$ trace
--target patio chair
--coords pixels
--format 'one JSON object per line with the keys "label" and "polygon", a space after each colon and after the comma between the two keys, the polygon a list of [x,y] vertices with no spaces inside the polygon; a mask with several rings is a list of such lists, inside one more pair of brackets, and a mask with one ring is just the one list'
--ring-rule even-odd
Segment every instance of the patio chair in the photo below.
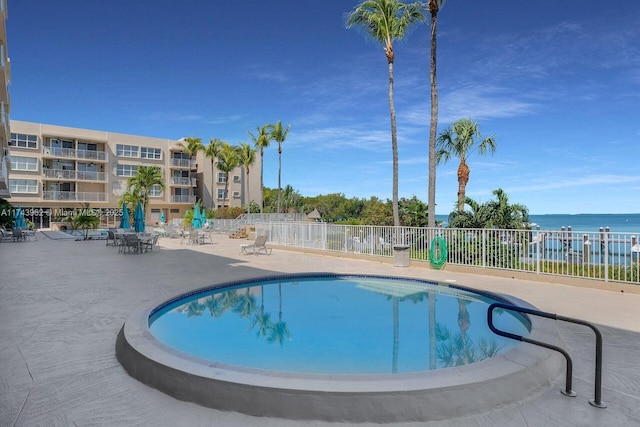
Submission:
{"label": "patio chair", "polygon": [[125,235],[122,237],[124,243],[122,249],[122,253],[139,253],[141,248],[140,240],[137,236],[133,235]]}
{"label": "patio chair", "polygon": [[0,241],[11,241],[13,238],[12,231],[10,230],[5,229],[4,227],[0,227]]}
{"label": "patio chair", "polygon": [[246,244],[241,245],[240,249],[240,254],[249,254],[250,249],[252,254],[257,255],[261,252],[267,255],[271,254],[271,249],[266,247],[266,242],[267,236],[265,235],[263,236],[257,236],[254,243]]}
{"label": "patio chair", "polygon": [[106,246],[117,246],[118,244],[119,243],[113,230],[109,230],[107,231]]}
{"label": "patio chair", "polygon": [[142,243],[143,249],[144,247],[145,252],[149,250],[153,251],[154,246],[159,247],[158,244],[159,235],[157,234],[156,234],[150,238],[143,241]]}
{"label": "patio chair", "polygon": [[18,241],[25,240],[25,236],[22,230],[18,229],[13,229],[12,232],[12,237],[13,241]]}

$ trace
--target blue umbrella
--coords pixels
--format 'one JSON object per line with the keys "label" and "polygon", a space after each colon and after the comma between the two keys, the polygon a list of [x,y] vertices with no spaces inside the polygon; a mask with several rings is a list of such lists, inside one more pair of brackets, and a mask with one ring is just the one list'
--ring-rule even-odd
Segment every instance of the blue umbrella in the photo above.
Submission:
{"label": "blue umbrella", "polygon": [[26,221],[25,221],[23,209],[21,207],[17,207],[15,212],[14,215],[14,228],[19,229],[26,229],[27,227]]}
{"label": "blue umbrella", "polygon": [[129,215],[126,203],[123,204],[122,215],[121,220],[119,228],[128,229],[130,228]]}
{"label": "blue umbrella", "polygon": [[192,222],[191,221],[192,228],[198,229],[202,227],[202,220],[200,212],[198,205],[194,205],[194,211],[193,215]]}
{"label": "blue umbrella", "polygon": [[165,215],[163,210],[161,213],[161,215],[159,221],[160,223],[164,223],[166,222],[165,219]]}
{"label": "blue umbrella", "polygon": [[145,222],[144,213],[141,202],[138,202],[134,215],[134,228],[135,232],[144,232],[145,228]]}

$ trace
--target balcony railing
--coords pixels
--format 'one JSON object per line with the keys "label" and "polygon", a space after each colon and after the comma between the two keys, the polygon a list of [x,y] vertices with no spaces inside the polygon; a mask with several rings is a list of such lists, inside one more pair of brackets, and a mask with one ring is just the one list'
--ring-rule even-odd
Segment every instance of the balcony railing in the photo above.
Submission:
{"label": "balcony railing", "polygon": [[9,165],[8,158],[7,156],[4,156],[0,157],[0,190],[8,190],[8,175]]}
{"label": "balcony railing", "polygon": [[43,157],[70,158],[84,159],[88,160],[101,161],[107,161],[107,153],[103,151],[75,149],[56,147],[49,147],[45,146],[43,149]]}
{"label": "balcony railing", "polygon": [[174,203],[186,203],[191,204],[195,203],[196,199],[196,197],[191,195],[172,195],[171,198],[171,202]]}
{"label": "balcony railing", "polygon": [[68,201],[91,202],[107,202],[107,194],[103,192],[84,192],[62,191],[43,191],[43,200],[60,201]]}
{"label": "balcony railing", "polygon": [[191,185],[191,178],[185,177],[172,177],[171,180],[171,184],[174,185],[188,186]]}
{"label": "balcony railing", "polygon": [[106,151],[88,150],[78,149],[80,150],[76,150],[77,158],[82,159],[92,160],[99,161],[107,161],[107,155]]}
{"label": "balcony railing", "polygon": [[171,159],[170,165],[173,167],[184,168],[194,169],[196,168],[196,164],[195,160],[179,159]]}
{"label": "balcony railing", "polygon": [[43,179],[60,180],[73,180],[90,181],[94,181],[107,182],[107,174],[103,172],[83,171],[68,170],[56,169],[43,169]]}

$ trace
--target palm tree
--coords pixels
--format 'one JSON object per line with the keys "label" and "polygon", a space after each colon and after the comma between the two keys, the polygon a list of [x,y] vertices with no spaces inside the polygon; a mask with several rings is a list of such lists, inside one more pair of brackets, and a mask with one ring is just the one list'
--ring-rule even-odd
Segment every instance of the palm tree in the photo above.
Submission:
{"label": "palm tree", "polygon": [[496,196],[497,200],[487,202],[486,205],[489,217],[489,222],[488,226],[495,227],[501,229],[523,229],[527,228],[529,222],[528,213],[528,208],[520,204],[510,204],[506,192],[500,188],[492,191],[492,194]]}
{"label": "palm tree", "polygon": [[436,50],[437,28],[437,15],[445,0],[428,0],[427,5],[431,18],[430,53],[430,76],[431,98],[431,112],[429,142],[429,162],[428,185],[428,227],[434,228],[436,224],[435,211],[436,183],[436,138],[438,119],[438,99],[436,73]]}
{"label": "palm tree", "polygon": [[247,213],[250,214],[251,204],[250,193],[249,176],[250,170],[250,166],[255,162],[256,152],[250,145],[246,143],[242,143],[239,148],[239,162],[243,167],[245,171],[246,176],[247,202]]}
{"label": "palm tree", "polygon": [[466,210],[461,211],[457,210],[457,202],[456,205],[456,209],[450,213],[448,220],[449,224],[448,223],[449,228],[485,228],[488,221],[489,215],[486,205],[477,202],[469,197],[465,197],[464,204],[470,207],[470,211]]}
{"label": "palm tree", "polygon": [[100,224],[100,218],[89,206],[89,204],[85,204],[83,208],[76,209],[72,215],[64,218],[63,221],[70,222],[71,226],[74,230],[82,230],[84,240],[88,240],[89,236],[88,235],[90,229],[96,229]]}
{"label": "palm tree", "polygon": [[279,121],[274,125],[269,125],[269,132],[270,138],[278,143],[278,158],[279,162],[278,171],[278,194],[277,209],[277,213],[280,213],[280,204],[281,182],[281,164],[282,144],[285,140],[290,128],[290,124],[284,130],[281,121]]}
{"label": "palm tree", "polygon": [[453,155],[459,158],[460,162],[457,173],[458,179],[458,188],[457,199],[459,212],[464,210],[465,192],[466,186],[469,180],[470,170],[467,164],[466,160],[472,149],[476,149],[480,155],[484,155],[488,151],[493,154],[496,148],[496,142],[494,136],[483,139],[478,143],[476,140],[481,138],[478,128],[478,123],[470,118],[464,118],[453,123],[453,125],[443,131],[438,138],[438,145],[436,155],[436,163],[447,162]]}
{"label": "palm tree", "polygon": [[211,165],[211,175],[212,173],[211,182],[211,209],[215,209],[215,195],[214,191],[215,183],[215,160],[219,155],[222,149],[224,142],[221,140],[216,138],[212,138],[209,144],[203,150],[204,156],[210,159]]}
{"label": "palm tree", "polygon": [[161,169],[156,166],[151,166],[147,167],[143,166],[138,166],[134,175],[129,178],[127,182],[128,194],[122,195],[122,200],[134,204],[138,201],[142,202],[145,218],[147,217],[147,210],[149,201],[149,197],[152,187],[158,186],[164,191],[165,185],[165,180]]}
{"label": "palm tree", "polygon": [[192,157],[196,156],[199,151],[203,150],[202,142],[200,138],[188,137],[180,141],[176,145],[181,148],[182,152]]}
{"label": "palm tree", "polygon": [[223,205],[224,207],[228,196],[229,174],[236,167],[240,164],[238,151],[237,147],[232,146],[226,142],[222,144],[222,146],[218,158],[217,166],[219,170],[225,174],[225,187],[223,201]]}
{"label": "palm tree", "polygon": [[[181,149],[183,153],[188,155],[190,158],[190,160],[194,160],[198,152],[204,150],[201,139],[193,137],[186,137],[181,141],[176,144]],[[189,172],[189,177],[191,180],[191,169]]]}
{"label": "palm tree", "polygon": [[409,26],[415,22],[420,22],[425,20],[423,13],[423,5],[419,2],[405,4],[395,0],[367,0],[357,6],[347,17],[347,28],[357,25],[363,27],[372,38],[385,46],[385,52],[388,64],[389,80],[388,99],[390,112],[393,167],[393,190],[392,201],[394,225],[400,226],[398,203],[398,153],[396,127],[396,118],[393,97],[393,67],[395,55],[393,49],[393,41],[404,37]]}
{"label": "palm tree", "polygon": [[[271,137],[268,125],[264,125],[261,127],[257,127],[257,134],[254,136],[250,131],[248,133],[252,140],[254,144],[255,148],[260,150],[261,172],[260,183],[260,187],[261,195],[263,194],[264,190],[263,174],[264,168],[264,149],[268,147],[271,141]],[[264,197],[262,197],[262,202],[260,206],[260,213],[263,213],[264,207]]]}

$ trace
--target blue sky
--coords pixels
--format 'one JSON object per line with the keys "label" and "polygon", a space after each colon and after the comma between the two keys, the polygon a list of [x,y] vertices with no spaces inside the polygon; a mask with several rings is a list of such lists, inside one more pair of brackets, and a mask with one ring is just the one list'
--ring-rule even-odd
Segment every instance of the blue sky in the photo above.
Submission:
{"label": "blue sky", "polygon": [[[295,0],[226,2],[201,0],[61,1],[22,0],[9,2],[7,26],[8,48],[12,70],[11,87],[12,119],[172,139],[183,137],[220,138],[232,144],[250,141],[246,132],[279,120],[292,126],[282,153],[282,181],[307,196],[340,192],[349,197],[389,199],[392,191],[391,143],[387,94],[388,69],[382,47],[357,30],[345,28],[345,16],[358,2],[341,0]],[[640,213],[640,6],[634,0],[546,0],[524,2],[509,0],[447,0],[438,18],[439,133],[458,118],[471,117],[479,122],[482,136],[496,135],[497,149],[493,156],[469,156],[471,174],[466,194],[481,203],[491,199],[493,189],[504,188],[511,202],[525,204],[532,214],[559,213]],[[399,195],[427,201],[429,108],[429,26],[424,23],[395,45],[395,100],[399,143]],[[457,158],[437,168],[436,213],[445,215],[453,209],[457,190]],[[271,146],[265,154],[265,186],[277,187],[277,145]]]}

